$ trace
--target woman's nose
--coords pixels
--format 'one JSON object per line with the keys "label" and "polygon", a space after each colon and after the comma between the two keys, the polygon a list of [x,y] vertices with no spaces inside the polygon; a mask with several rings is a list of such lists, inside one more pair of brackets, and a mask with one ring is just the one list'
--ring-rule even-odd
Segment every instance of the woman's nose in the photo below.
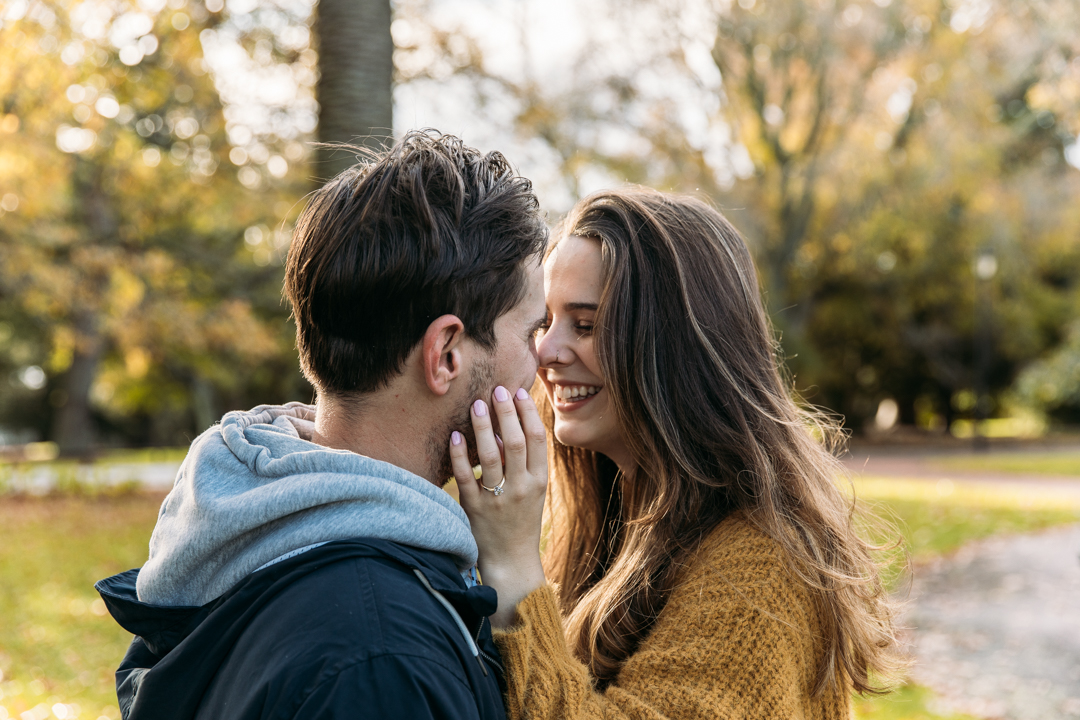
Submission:
{"label": "woman's nose", "polygon": [[561,342],[557,332],[550,330],[541,337],[536,346],[539,362],[541,367],[549,367],[565,363],[570,354],[564,343]]}

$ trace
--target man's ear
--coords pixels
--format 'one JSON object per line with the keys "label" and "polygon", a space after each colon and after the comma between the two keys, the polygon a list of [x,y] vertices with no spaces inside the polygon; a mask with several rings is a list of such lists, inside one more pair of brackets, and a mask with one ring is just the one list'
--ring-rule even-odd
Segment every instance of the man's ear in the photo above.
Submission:
{"label": "man's ear", "polygon": [[453,380],[463,372],[461,346],[465,336],[465,330],[462,322],[457,316],[448,314],[438,318],[429,325],[423,338],[422,347],[422,360],[424,376],[427,386],[434,394],[441,396],[447,393]]}

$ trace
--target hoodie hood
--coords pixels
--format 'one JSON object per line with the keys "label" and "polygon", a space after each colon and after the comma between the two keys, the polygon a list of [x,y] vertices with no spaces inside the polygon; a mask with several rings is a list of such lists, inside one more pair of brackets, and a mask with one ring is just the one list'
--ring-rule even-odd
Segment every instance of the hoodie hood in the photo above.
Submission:
{"label": "hoodie hood", "polygon": [[474,566],[478,551],[465,513],[452,497],[426,480],[399,467],[347,451],[313,444],[315,409],[310,405],[292,403],[282,406],[260,406],[246,412],[232,412],[195,440],[163,505],[150,542],[150,554],[136,581],[139,601],[155,605],[200,607],[220,596],[253,571],[287,552],[317,543],[361,537],[386,540],[450,555],[461,572]]}

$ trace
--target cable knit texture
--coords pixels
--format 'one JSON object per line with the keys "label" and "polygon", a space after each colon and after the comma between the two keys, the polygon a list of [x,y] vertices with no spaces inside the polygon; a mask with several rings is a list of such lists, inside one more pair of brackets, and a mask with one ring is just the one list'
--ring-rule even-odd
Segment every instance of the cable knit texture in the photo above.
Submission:
{"label": "cable knit texture", "polygon": [[595,690],[589,671],[568,650],[555,592],[550,585],[536,590],[518,605],[519,622],[509,630],[495,633],[508,676],[507,708],[509,720],[662,719],[778,719],[849,720],[852,712],[848,687],[831,687],[818,697],[812,694],[815,670],[824,650],[820,637],[820,620],[807,586],[786,567],[778,544],[755,528],[741,512],[725,519],[701,546],[648,635],[625,664],[614,682],[602,693]]}

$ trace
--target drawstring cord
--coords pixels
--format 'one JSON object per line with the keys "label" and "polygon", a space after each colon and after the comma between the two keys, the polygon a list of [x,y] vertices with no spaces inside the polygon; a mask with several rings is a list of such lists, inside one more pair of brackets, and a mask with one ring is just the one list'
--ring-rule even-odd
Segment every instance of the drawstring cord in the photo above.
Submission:
{"label": "drawstring cord", "polygon": [[462,635],[465,639],[473,656],[477,659],[485,676],[488,675],[486,667],[480,656],[480,652],[478,647],[469,633],[467,628],[459,614],[450,602],[440,593],[433,588],[428,580],[421,570],[414,568],[414,572],[424,586],[450,614]]}

